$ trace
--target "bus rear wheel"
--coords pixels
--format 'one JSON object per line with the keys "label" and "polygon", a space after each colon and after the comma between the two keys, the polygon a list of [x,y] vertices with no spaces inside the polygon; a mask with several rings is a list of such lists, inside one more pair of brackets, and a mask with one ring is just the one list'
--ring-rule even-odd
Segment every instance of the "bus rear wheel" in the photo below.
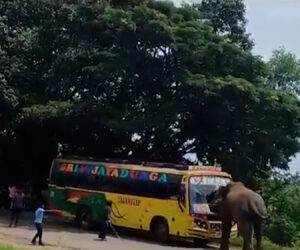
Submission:
{"label": "bus rear wheel", "polygon": [[165,243],[169,240],[169,229],[168,224],[166,220],[162,218],[156,218],[158,219],[154,219],[151,226],[151,230],[152,234],[154,237],[154,239],[158,241],[158,242]]}
{"label": "bus rear wheel", "polygon": [[87,207],[82,207],[78,210],[77,217],[77,221],[80,228],[85,229],[90,229],[92,225],[92,217],[91,210]]}

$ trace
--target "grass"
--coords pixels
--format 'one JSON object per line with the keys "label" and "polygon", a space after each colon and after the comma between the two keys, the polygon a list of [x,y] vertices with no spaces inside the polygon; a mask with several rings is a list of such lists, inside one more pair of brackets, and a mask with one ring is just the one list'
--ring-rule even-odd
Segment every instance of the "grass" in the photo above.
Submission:
{"label": "grass", "polygon": [[[300,250],[300,242],[295,243],[293,246],[289,247],[285,247],[278,245],[266,238],[264,238],[262,242],[262,249],[267,250]],[[241,247],[243,243],[243,242],[242,238],[238,237],[240,238],[235,238],[231,240],[231,244],[232,246]]]}
{"label": "grass", "polygon": [[0,250],[17,250],[17,249],[11,246],[3,245],[5,246],[1,245],[0,246]]}

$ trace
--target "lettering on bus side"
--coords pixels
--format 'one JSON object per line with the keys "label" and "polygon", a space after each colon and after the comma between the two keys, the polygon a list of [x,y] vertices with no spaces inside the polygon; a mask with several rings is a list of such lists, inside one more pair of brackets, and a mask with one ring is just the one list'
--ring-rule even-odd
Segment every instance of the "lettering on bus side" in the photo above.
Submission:
{"label": "lettering on bus side", "polygon": [[118,199],[118,203],[132,206],[140,206],[141,200],[133,198],[122,196],[121,195]]}
{"label": "lettering on bus side", "polygon": [[138,170],[133,170],[122,168],[115,168],[111,166],[108,167],[103,164],[95,165],[89,165],[81,164],[73,163],[75,164],[69,163],[60,163],[58,167],[58,172],[75,173],[81,173],[79,174],[98,176],[100,177],[103,176],[119,178],[125,179],[126,178],[134,180],[149,181],[163,183],[168,183],[168,174],[166,173],[150,172]]}

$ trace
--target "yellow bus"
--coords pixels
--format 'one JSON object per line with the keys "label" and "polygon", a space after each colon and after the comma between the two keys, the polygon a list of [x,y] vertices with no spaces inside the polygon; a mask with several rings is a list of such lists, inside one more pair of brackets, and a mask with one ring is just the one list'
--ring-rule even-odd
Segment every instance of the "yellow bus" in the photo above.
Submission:
{"label": "yellow bus", "polygon": [[[101,220],[104,205],[107,200],[112,201],[112,212],[111,217],[113,225],[121,227],[150,231],[157,240],[163,242],[168,240],[170,236],[182,237],[197,240],[206,240],[219,239],[221,235],[221,222],[215,214],[211,213],[206,200],[207,196],[219,187],[227,184],[231,178],[229,174],[214,166],[190,166],[161,163],[148,163],[132,164],[124,161],[114,162],[102,162],[73,158],[75,159],[54,159],[51,168],[49,182],[50,197],[49,202],[50,208],[60,210],[66,215],[74,217],[82,227],[87,228],[94,222]],[[232,236],[236,236],[237,228],[233,225]]]}

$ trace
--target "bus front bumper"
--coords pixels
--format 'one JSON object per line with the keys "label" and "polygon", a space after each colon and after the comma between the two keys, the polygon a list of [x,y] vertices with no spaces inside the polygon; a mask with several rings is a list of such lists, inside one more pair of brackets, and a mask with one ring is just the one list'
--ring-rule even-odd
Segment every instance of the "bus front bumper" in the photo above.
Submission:
{"label": "bus front bumper", "polygon": [[[199,238],[203,239],[216,240],[221,238],[221,231],[210,231],[196,227],[192,228],[190,228],[188,229],[188,233],[191,238]],[[234,238],[237,237],[237,230],[232,230],[231,233],[230,238]]]}

